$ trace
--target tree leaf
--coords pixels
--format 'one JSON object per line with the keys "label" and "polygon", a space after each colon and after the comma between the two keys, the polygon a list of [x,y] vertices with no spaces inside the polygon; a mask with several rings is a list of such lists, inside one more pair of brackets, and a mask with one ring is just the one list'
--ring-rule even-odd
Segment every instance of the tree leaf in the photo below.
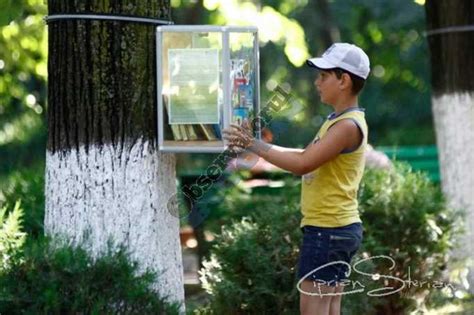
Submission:
{"label": "tree leaf", "polygon": [[8,25],[11,21],[20,16],[23,11],[23,1],[21,0],[1,0],[0,3],[0,26]]}

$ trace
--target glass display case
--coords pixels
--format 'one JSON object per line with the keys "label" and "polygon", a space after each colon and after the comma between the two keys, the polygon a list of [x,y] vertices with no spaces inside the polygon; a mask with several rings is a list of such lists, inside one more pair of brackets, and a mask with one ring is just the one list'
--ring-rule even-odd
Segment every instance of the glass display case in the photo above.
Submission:
{"label": "glass display case", "polygon": [[252,27],[189,25],[157,26],[157,66],[158,142],[160,151],[169,152],[219,153],[227,149],[226,142],[222,137],[222,129],[226,128],[232,123],[241,124],[247,121],[255,137],[261,138],[258,124],[252,124],[253,119],[258,115],[260,109],[259,86],[259,57],[257,27]]}

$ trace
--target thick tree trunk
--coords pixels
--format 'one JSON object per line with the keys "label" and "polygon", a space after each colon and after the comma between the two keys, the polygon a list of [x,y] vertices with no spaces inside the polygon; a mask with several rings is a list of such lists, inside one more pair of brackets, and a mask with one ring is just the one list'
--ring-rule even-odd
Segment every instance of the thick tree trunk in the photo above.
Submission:
{"label": "thick tree trunk", "polygon": [[[155,27],[151,25],[105,21],[68,20],[49,23],[49,96],[47,161],[46,168],[46,206],[45,229],[47,234],[63,238],[70,243],[85,246],[95,258],[106,250],[108,240],[112,239],[115,244],[125,245],[132,254],[132,259],[139,262],[140,270],[150,269],[161,274],[153,289],[172,300],[184,302],[182,262],[179,234],[179,221],[167,208],[168,200],[176,191],[174,155],[159,153],[156,146]],[[49,14],[79,13],[118,14],[166,19],[170,18],[169,0],[151,1],[59,1],[49,0]]]}
{"label": "thick tree trunk", "polygon": [[[440,34],[431,34],[428,38],[431,55],[433,96],[432,101],[432,108],[435,122],[437,141],[439,152],[442,183],[442,188],[450,203],[454,207],[463,209],[467,211],[466,226],[466,233],[463,238],[462,247],[455,252],[455,256],[474,258],[474,122],[474,59],[472,53],[474,49],[474,32],[451,32]],[[428,30],[432,30],[455,26],[474,25],[474,3],[470,0],[427,0],[426,6]],[[470,291],[474,294],[474,270],[472,267],[469,274]]]}

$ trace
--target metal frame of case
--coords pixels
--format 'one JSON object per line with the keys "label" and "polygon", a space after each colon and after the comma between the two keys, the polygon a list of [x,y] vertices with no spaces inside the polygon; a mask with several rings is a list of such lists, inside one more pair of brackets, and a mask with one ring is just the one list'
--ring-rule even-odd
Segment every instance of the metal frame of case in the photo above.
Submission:
{"label": "metal frame of case", "polygon": [[[222,36],[222,68],[223,108],[223,123],[222,128],[227,128],[230,124],[232,115],[231,106],[230,58],[229,33],[252,33],[254,36],[253,50],[255,63],[255,103],[254,108],[257,116],[260,111],[260,84],[259,61],[258,28],[251,26],[246,27],[234,26],[189,25],[173,25],[171,26],[159,26],[156,30],[156,43],[157,51],[156,55],[157,69],[157,98],[158,108],[157,115],[158,127],[157,125],[159,150],[163,152],[172,152],[217,153],[223,152],[228,147],[225,140],[220,141],[223,146],[206,146],[206,140],[198,141],[200,145],[166,145],[164,138],[164,109],[162,93],[163,85],[162,68],[163,32],[220,32]],[[258,139],[261,139],[261,129],[255,131]]]}

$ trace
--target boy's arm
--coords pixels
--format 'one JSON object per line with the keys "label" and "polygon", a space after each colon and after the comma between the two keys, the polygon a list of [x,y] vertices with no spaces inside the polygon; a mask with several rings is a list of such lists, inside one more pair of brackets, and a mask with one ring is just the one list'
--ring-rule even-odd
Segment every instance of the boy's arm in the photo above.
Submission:
{"label": "boy's arm", "polygon": [[269,144],[259,140],[255,140],[253,144],[249,149],[271,163],[296,175],[304,175],[316,169],[325,163],[335,158],[346,148],[351,148],[356,147],[360,144],[362,137],[357,126],[352,120],[344,119],[333,125],[319,141],[312,145],[308,145],[305,150],[297,149],[290,149]]}

